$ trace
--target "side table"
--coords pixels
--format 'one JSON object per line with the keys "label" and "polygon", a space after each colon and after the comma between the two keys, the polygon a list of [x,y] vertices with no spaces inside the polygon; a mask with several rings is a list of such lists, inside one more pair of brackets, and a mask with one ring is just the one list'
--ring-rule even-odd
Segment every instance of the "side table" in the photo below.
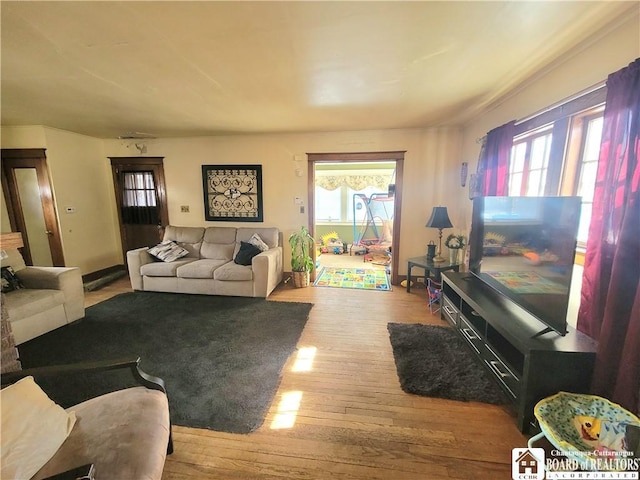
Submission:
{"label": "side table", "polygon": [[441,272],[451,270],[458,272],[459,270],[460,264],[456,263],[452,263],[447,260],[439,263],[435,263],[431,260],[428,260],[426,256],[408,258],[406,288],[407,292],[410,292],[411,284],[411,273],[413,267],[418,267],[424,269],[425,272],[424,277],[426,286],[428,276],[429,277],[432,273],[434,276],[434,280],[439,283],[441,282]]}

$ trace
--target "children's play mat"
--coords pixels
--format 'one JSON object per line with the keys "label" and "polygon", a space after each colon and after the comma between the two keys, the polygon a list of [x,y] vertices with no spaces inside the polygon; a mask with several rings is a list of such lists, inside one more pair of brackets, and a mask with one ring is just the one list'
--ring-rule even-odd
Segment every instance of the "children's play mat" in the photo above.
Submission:
{"label": "children's play mat", "polygon": [[385,271],[380,269],[358,268],[323,267],[313,286],[375,290],[390,291],[391,287],[388,276]]}

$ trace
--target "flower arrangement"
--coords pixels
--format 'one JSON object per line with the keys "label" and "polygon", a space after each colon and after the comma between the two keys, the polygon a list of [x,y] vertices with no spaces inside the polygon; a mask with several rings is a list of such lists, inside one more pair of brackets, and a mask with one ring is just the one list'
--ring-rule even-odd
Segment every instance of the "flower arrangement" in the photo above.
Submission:
{"label": "flower arrangement", "polygon": [[466,237],[460,234],[460,235],[451,234],[447,236],[445,242],[445,246],[451,249],[463,249],[466,245]]}

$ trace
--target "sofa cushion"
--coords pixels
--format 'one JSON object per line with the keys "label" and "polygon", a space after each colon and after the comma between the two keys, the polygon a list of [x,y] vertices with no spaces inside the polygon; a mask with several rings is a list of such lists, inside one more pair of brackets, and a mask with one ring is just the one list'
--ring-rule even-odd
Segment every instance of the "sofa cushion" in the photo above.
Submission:
{"label": "sofa cushion", "polygon": [[67,412],[49,398],[34,381],[33,377],[28,376],[0,391],[1,419],[1,478],[29,479],[51,459],[70,434],[76,421],[75,412]]}
{"label": "sofa cushion", "polygon": [[171,241],[165,241],[149,249],[147,253],[160,260],[166,262],[172,262],[188,255],[189,251],[179,245],[174,241],[170,240]]}
{"label": "sofa cushion", "polygon": [[173,240],[188,251],[189,253],[188,257],[196,258],[200,258],[200,250],[205,230],[204,227],[188,227],[166,226],[163,241]]}
{"label": "sofa cushion", "polygon": [[173,262],[156,262],[145,264],[140,267],[140,272],[142,276],[165,277],[175,277],[177,274],[177,269],[182,266],[197,260],[196,258],[185,257]]}
{"label": "sofa cushion", "polygon": [[216,260],[220,260],[226,262],[232,260],[235,246],[235,242],[230,243],[226,244],[218,244],[203,242],[201,249],[201,258],[204,258]]}
{"label": "sofa cushion", "polygon": [[30,317],[34,315],[54,308],[59,305],[63,304],[65,300],[64,294],[61,290],[41,289],[22,289],[6,293],[4,299],[11,319],[16,320]]}
{"label": "sofa cushion", "polygon": [[165,461],[169,435],[169,414],[167,398],[163,392],[142,387],[133,387],[96,397],[71,407],[77,417],[77,422],[68,438],[47,464],[31,480],[38,480],[80,465],[91,463],[95,464],[96,478],[105,479],[160,479]]}
{"label": "sofa cushion", "polygon": [[189,263],[178,268],[177,271],[177,276],[181,278],[207,278],[214,279],[214,271],[222,265],[228,262],[227,260],[201,259]]}
{"label": "sofa cushion", "polygon": [[228,262],[214,271],[214,279],[221,281],[249,281],[253,280],[253,272],[251,268],[252,267],[239,265],[234,262]]}
{"label": "sofa cushion", "polygon": [[245,242],[241,242],[241,246],[239,250],[234,259],[234,262],[239,265],[247,266],[251,265],[253,257],[261,253],[261,249],[251,243]]}
{"label": "sofa cushion", "polygon": [[236,228],[230,227],[209,227],[205,230],[203,242],[200,253],[201,257],[205,258],[230,261],[233,259],[236,237]]}
{"label": "sofa cushion", "polygon": [[3,294],[8,292],[25,288],[23,284],[16,274],[11,266],[7,266],[5,267],[1,267],[1,290]]}
{"label": "sofa cushion", "polygon": [[226,244],[235,242],[236,238],[236,233],[237,229],[233,227],[207,227],[205,232],[203,241],[207,243]]}

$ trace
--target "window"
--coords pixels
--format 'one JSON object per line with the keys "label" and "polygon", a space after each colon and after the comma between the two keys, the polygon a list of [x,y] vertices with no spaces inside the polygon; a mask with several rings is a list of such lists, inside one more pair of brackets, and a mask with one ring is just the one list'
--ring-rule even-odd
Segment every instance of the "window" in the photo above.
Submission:
{"label": "window", "polygon": [[542,113],[516,125],[516,135],[512,147],[509,170],[509,196],[542,196],[547,195],[582,196],[582,206],[578,236],[578,247],[585,248],[587,239],[592,209],[594,190],[603,124],[604,103],[606,96],[606,87],[593,89],[594,90]]}
{"label": "window", "polygon": [[123,172],[124,177],[123,200],[123,206],[130,207],[156,206],[155,186],[152,172]]}
{"label": "window", "polygon": [[316,185],[315,189],[316,201],[315,216],[316,222],[354,223],[354,213],[356,222],[363,221],[366,217],[366,209],[362,201],[356,199],[354,204],[354,195],[358,194],[362,194],[368,197],[374,193],[381,193],[379,188],[370,186],[360,190],[354,190],[344,185],[332,190],[328,190]]}
{"label": "window", "polygon": [[549,127],[541,131],[526,134],[515,140],[511,153],[509,177],[509,196],[543,196],[545,191],[552,136]]}
{"label": "window", "polygon": [[366,207],[363,202],[358,199],[354,202],[354,195],[364,195],[368,198],[375,193],[387,194],[389,186],[393,181],[396,166],[395,162],[383,161],[381,162],[366,162],[356,166],[330,162],[315,166],[315,191],[314,210],[316,223],[350,223],[364,221],[366,217]]}
{"label": "window", "polygon": [[582,152],[579,164],[577,169],[577,178],[575,194],[582,197],[582,207],[578,235],[578,244],[586,247],[593,203],[594,189],[597,171],[603,123],[603,116],[601,114],[594,117],[588,117],[584,119],[584,139],[582,143]]}
{"label": "window", "polygon": [[316,222],[338,222],[342,219],[344,202],[343,199],[343,187],[332,190],[328,190],[316,185],[315,190],[315,214]]}
{"label": "window", "polygon": [[122,185],[122,205],[121,210],[122,222],[126,224],[150,224],[154,225],[160,223],[159,210],[157,206],[156,191],[153,172],[147,171],[125,171],[122,174],[123,187]]}

